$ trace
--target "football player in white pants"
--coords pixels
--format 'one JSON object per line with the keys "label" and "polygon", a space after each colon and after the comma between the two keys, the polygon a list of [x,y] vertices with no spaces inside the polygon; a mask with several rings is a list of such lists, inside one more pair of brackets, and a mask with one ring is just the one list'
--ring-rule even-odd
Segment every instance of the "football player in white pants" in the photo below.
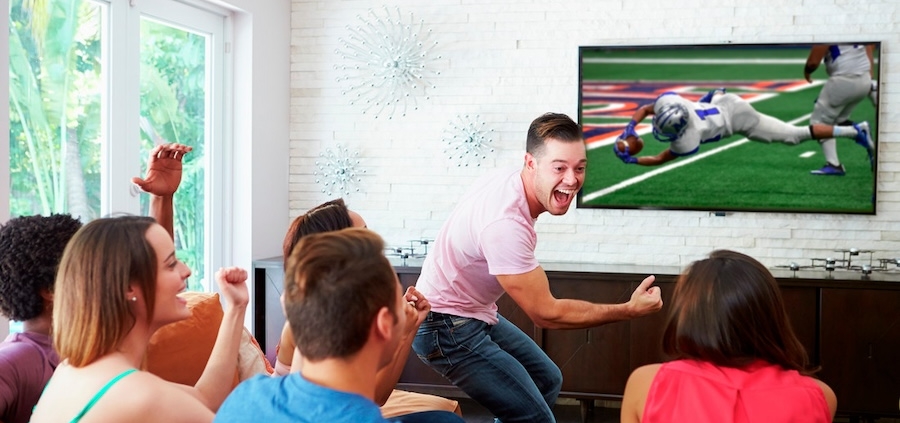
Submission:
{"label": "football player in white pants", "polygon": [[749,102],[734,94],[726,94],[722,88],[710,92],[697,103],[687,100],[673,92],[662,93],[653,103],[638,108],[620,137],[638,136],[633,127],[648,116],[653,115],[653,135],[658,140],[671,143],[669,148],[657,155],[636,157],[629,154],[627,147],[623,153],[613,147],[614,152],[624,163],[654,166],[696,153],[701,144],[718,141],[736,134],[744,135],[750,140],[770,143],[779,142],[794,145],[807,140],[837,137],[853,139],[868,150],[874,149],[867,122],[846,126],[836,126],[821,124],[814,124],[807,126],[795,126],[756,111]]}
{"label": "football player in white pants", "polygon": [[[875,91],[876,87],[873,83],[872,76],[873,68],[872,64],[874,45],[849,44],[826,45],[822,44],[811,47],[804,70],[804,75],[807,81],[812,82],[811,74],[816,70],[824,59],[826,71],[829,76],[816,101],[810,122],[834,125],[848,120],[851,113],[858,103]],[[814,174],[825,175],[843,175],[845,170],[838,158],[835,138],[819,139],[826,162],[825,167],[810,172]]]}

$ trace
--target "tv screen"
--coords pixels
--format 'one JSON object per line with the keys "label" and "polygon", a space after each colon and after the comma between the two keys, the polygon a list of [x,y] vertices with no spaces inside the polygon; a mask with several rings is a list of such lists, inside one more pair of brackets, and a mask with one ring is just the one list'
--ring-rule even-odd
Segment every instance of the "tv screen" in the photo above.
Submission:
{"label": "tv screen", "polygon": [[[578,208],[656,209],[862,214],[875,214],[878,126],[877,106],[880,42],[860,42],[837,46],[806,44],[751,44],[628,46],[585,46],[579,48],[579,121],[583,129],[588,161],[585,183],[577,198]],[[834,76],[816,112],[822,125],[809,126],[815,104],[830,77],[828,72],[853,75]],[[814,70],[806,67],[810,55],[825,55]],[[616,140],[628,131],[628,150]],[[871,63],[871,77],[858,75]],[[813,138],[826,138],[834,134],[834,141],[821,142]],[[636,114],[640,121],[628,128]],[[871,140],[864,135],[867,124]]]}

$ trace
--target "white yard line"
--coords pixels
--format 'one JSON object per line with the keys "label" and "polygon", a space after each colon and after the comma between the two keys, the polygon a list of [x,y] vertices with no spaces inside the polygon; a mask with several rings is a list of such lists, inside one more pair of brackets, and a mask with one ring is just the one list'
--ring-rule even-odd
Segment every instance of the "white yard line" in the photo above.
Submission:
{"label": "white yard line", "polygon": [[[694,155],[685,159],[679,159],[671,164],[661,166],[655,169],[606,188],[582,196],[582,202],[588,202],[653,177],[689,164],[702,159],[749,142],[750,140],[746,138],[742,139],[702,153]],[[811,114],[807,114],[786,123],[793,125],[810,118]]]}

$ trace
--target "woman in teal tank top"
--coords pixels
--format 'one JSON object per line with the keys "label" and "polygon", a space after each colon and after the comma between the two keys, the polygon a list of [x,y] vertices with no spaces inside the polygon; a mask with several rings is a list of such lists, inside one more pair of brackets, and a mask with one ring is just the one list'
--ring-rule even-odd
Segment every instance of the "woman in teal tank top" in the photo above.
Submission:
{"label": "woman in teal tank top", "polygon": [[100,389],[90,400],[85,406],[71,421],[71,423],[75,423],[80,422],[81,419],[114,384],[124,377],[138,370],[136,369],[128,369],[115,377]]}
{"label": "woman in teal tank top", "polygon": [[226,305],[217,340],[204,372],[194,387],[171,383],[140,369],[151,337],[159,327],[191,317],[185,300],[176,295],[185,289],[191,270],[176,257],[173,241],[169,233],[150,217],[120,216],[94,220],[77,232],[68,245],[59,267],[54,293],[53,328],[54,343],[62,360],[35,408],[31,421],[35,423],[67,421],[78,422],[209,422],[232,388],[246,308],[249,301],[245,270],[233,267],[220,269],[216,274],[219,292]]}

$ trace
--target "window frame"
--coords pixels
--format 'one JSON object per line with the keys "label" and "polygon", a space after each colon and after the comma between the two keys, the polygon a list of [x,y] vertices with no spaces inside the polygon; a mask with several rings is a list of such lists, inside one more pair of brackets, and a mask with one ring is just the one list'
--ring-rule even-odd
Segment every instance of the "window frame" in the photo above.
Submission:
{"label": "window frame", "polygon": [[[226,177],[232,173],[225,170],[226,165],[232,162],[224,160],[233,148],[231,136],[224,119],[226,107],[229,103],[225,88],[230,81],[226,76],[230,73],[226,65],[227,47],[230,43],[230,13],[226,10],[207,3],[190,2],[170,0],[144,0],[131,7],[137,20],[129,28],[136,33],[128,36],[137,40],[138,48],[131,47],[136,53],[137,62],[128,62],[140,64],[140,19],[144,16],[171,26],[209,35],[209,50],[207,55],[208,85],[211,89],[208,95],[205,120],[207,124],[204,186],[206,187],[204,205],[207,215],[204,221],[204,247],[206,252],[203,265],[206,278],[206,290],[215,290],[215,285],[212,280],[215,270],[224,265],[225,250],[231,245],[225,223],[226,193],[230,191],[230,181]],[[139,134],[140,99],[136,94],[128,99],[135,99],[133,111],[128,112],[128,133]],[[139,209],[139,201],[129,205]],[[139,81],[132,81],[139,90]],[[140,149],[139,142],[132,147]],[[129,72],[130,76],[139,72]]]}
{"label": "window frame", "polygon": [[[128,2],[113,0],[85,0],[104,5],[108,9],[104,17],[108,25],[103,26],[104,54],[107,60],[104,109],[101,114],[105,142],[101,154],[101,216],[119,212],[140,214],[140,198],[133,195],[130,177],[139,175],[145,158],[140,156],[140,79],[140,25],[142,16],[198,33],[210,34],[210,47],[208,57],[211,90],[208,94],[205,172],[205,209],[207,213],[204,230],[206,289],[215,290],[212,280],[213,270],[223,266],[226,260],[233,260],[231,216],[233,183],[233,127],[230,121],[233,93],[232,45],[234,11],[204,1],[190,0],[132,0]],[[0,73],[0,128],[0,162],[9,163],[9,71]],[[0,45],[9,45],[9,0],[0,0]],[[9,199],[11,194],[9,183],[0,183],[0,223],[10,218]],[[9,320],[0,315],[0,340],[9,334]],[[9,69],[9,54],[0,54],[0,69]],[[9,165],[0,167],[0,181],[9,181]],[[133,140],[133,142],[118,142],[114,140]],[[130,156],[134,160],[120,160]]]}
{"label": "window frame", "polygon": [[[0,70],[6,71],[0,71],[0,116],[5,117],[0,119],[0,163],[9,163],[9,133],[10,129],[9,116],[9,54],[0,54]],[[0,45],[9,46],[9,5],[8,0],[0,0]],[[9,220],[9,202],[10,192],[9,183],[0,183],[0,221],[5,222]],[[0,314],[0,339],[5,339],[9,332],[9,320],[4,316]],[[0,181],[9,181],[9,166],[0,166]]]}

